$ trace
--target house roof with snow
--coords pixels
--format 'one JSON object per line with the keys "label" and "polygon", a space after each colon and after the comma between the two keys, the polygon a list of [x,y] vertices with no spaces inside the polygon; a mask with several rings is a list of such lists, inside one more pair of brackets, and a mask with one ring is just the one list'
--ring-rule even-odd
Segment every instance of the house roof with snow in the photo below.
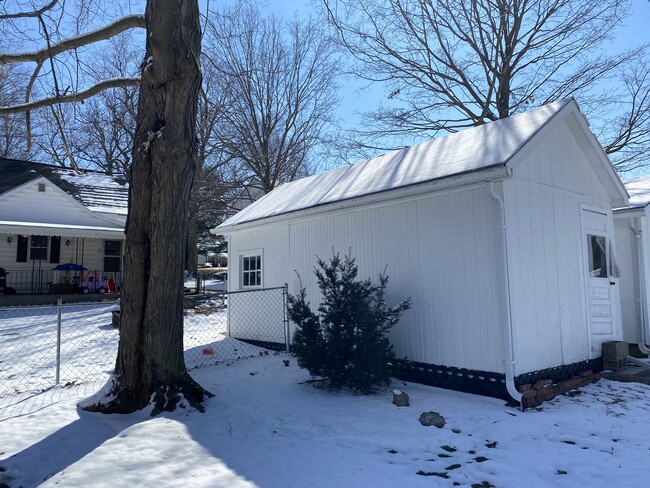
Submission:
{"label": "house roof with snow", "polygon": [[[508,176],[503,170],[518,152],[561,112],[571,110],[577,113],[587,124],[573,99],[565,99],[516,115],[369,159],[322,174],[312,176],[282,185],[226,221],[215,229],[215,233],[226,233],[238,226],[309,209],[314,209],[338,203],[344,205],[371,195],[379,196],[387,192],[429,183],[449,181],[450,187],[463,184],[463,175],[492,172],[492,179]],[[625,201],[627,197],[620,181],[593,135],[587,130],[593,147],[597,148],[595,154],[604,164],[602,170],[614,191]]]}
{"label": "house roof with snow", "polygon": [[16,188],[40,177],[44,177],[91,211],[122,216],[127,215],[128,199],[128,184],[124,174],[108,175],[101,172],[86,170],[77,171],[67,168],[28,161],[0,158],[0,196]]}

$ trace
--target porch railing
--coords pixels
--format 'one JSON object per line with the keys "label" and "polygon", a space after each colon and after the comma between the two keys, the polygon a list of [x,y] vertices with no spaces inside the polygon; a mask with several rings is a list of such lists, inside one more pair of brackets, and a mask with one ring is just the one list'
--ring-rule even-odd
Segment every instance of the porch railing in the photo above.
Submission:
{"label": "porch railing", "polygon": [[118,288],[122,280],[122,273],[91,270],[83,271],[26,270],[14,270],[6,269],[6,287],[13,289],[18,294],[47,294],[51,293],[62,294],[77,293],[81,294],[92,293],[105,293],[109,291],[108,280],[112,279]]}

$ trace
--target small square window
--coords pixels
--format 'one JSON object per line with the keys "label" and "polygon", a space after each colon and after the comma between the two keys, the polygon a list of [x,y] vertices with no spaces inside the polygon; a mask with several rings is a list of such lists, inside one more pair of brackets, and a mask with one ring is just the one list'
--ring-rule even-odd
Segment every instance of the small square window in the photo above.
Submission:
{"label": "small square window", "polygon": [[46,190],[46,185],[43,183],[39,183],[38,186],[38,191],[41,192],[45,192]]}
{"label": "small square window", "polygon": [[241,287],[262,287],[262,262],[261,255],[255,255],[247,255],[241,257]]}

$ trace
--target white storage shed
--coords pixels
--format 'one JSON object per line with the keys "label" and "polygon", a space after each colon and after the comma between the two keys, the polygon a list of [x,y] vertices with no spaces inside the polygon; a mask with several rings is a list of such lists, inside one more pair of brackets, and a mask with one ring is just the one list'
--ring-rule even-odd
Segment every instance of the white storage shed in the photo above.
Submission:
{"label": "white storage shed", "polygon": [[[521,400],[517,387],[546,377],[560,381],[582,371],[599,367],[602,342],[621,339],[619,291],[611,272],[612,208],[627,205],[627,192],[573,99],[566,99],[504,119],[324,173],[282,185],[212,231],[228,235],[230,291],[289,285],[290,294],[298,292],[301,278],[313,307],[320,299],[313,272],[317,257],[350,253],[357,259],[361,277],[376,277],[386,269],[389,276],[388,298],[394,302],[410,296],[414,303],[390,336],[397,356],[409,359],[401,377],[433,385]],[[231,334],[245,336],[248,325],[234,308],[230,312]]]}

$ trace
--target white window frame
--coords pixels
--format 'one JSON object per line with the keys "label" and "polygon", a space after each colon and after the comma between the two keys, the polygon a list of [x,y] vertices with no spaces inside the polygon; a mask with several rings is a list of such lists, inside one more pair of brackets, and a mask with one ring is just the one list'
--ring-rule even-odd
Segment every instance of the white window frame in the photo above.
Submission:
{"label": "white window frame", "polygon": [[[257,249],[243,252],[239,255],[239,271],[240,289],[258,289],[263,287],[264,265],[263,249]],[[244,270],[244,261],[248,259],[250,264],[250,258],[259,258],[259,265],[252,269]],[[249,284],[245,285],[245,273],[248,274],[250,283],[250,277],[255,276],[256,284]],[[257,259],[254,265],[258,264]]]}

